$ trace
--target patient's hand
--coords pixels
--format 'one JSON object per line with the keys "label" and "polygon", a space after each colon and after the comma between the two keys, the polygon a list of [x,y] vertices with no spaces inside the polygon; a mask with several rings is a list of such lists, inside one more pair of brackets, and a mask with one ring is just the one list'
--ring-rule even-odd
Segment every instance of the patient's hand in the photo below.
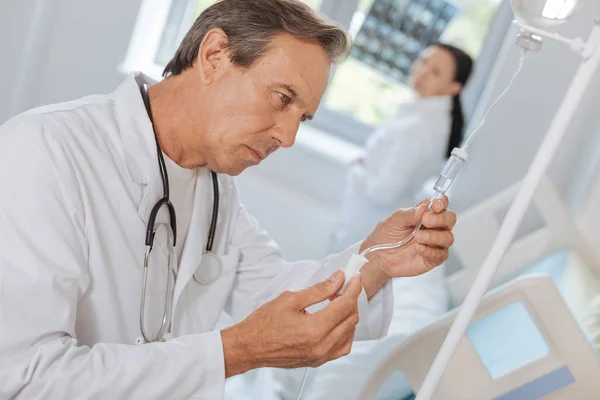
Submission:
{"label": "patient's hand", "polygon": [[380,223],[376,228],[363,242],[360,249],[361,252],[372,245],[394,243],[406,238],[413,230],[422,216],[423,225],[412,241],[400,248],[376,251],[365,256],[370,261],[362,268],[361,273],[366,292],[369,298],[376,293],[387,280],[394,277],[404,277],[420,275],[438,266],[447,259],[449,247],[453,244],[454,239],[452,229],[456,222],[456,213],[447,210],[448,199],[445,195],[443,198],[435,201],[431,210],[425,213],[429,198],[412,208],[399,210]]}

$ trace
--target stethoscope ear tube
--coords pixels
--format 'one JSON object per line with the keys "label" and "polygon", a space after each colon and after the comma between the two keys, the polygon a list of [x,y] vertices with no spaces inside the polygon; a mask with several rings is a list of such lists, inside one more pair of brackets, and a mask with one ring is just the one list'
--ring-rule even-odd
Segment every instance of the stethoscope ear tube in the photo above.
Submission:
{"label": "stethoscope ear tube", "polygon": [[206,248],[206,252],[212,252],[212,250],[216,229],[218,216],[219,206],[219,189],[217,176],[214,171],[211,171],[210,170],[213,184],[213,206],[212,215],[208,238]]}
{"label": "stethoscope ear tube", "polygon": [[207,285],[216,281],[221,274],[222,270],[222,261],[220,257],[212,251],[213,247],[216,230],[219,207],[219,189],[217,176],[215,172],[211,170],[211,175],[213,183],[213,206],[211,222],[206,248],[206,253],[202,255],[201,263],[193,274],[194,278],[198,283]]}

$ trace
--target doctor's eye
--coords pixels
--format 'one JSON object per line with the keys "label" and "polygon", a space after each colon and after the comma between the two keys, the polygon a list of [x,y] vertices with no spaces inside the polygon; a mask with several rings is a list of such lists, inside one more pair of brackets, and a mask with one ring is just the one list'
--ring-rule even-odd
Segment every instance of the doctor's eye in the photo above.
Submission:
{"label": "doctor's eye", "polygon": [[277,92],[277,94],[279,97],[281,101],[284,105],[288,105],[291,101],[291,98],[288,96],[280,92]]}

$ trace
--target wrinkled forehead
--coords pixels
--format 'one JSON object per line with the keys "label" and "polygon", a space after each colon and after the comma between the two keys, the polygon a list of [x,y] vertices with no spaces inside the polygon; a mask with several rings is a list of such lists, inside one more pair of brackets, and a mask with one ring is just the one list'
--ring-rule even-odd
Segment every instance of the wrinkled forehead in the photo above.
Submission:
{"label": "wrinkled forehead", "polygon": [[283,83],[295,88],[299,97],[307,106],[316,108],[327,86],[331,63],[326,51],[317,41],[299,39],[287,34],[281,34],[274,37],[264,55],[255,62],[251,68],[255,70],[266,84],[273,83]]}

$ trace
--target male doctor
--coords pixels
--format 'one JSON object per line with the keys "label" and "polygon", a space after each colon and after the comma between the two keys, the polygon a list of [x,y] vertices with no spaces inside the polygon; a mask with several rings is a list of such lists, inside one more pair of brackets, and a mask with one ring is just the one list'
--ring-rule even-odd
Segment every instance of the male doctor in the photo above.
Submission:
{"label": "male doctor", "polygon": [[[348,37],[297,0],[223,0],[202,13],[165,69],[165,79],[155,84],[140,74],[132,74],[112,93],[31,110],[10,120],[0,128],[0,383],[0,398],[97,399],[221,399],[225,378],[256,368],[316,366],[349,353],[352,340],[384,337],[391,317],[390,278],[422,274],[447,258],[455,217],[443,199],[426,215],[423,206],[399,211],[385,220],[363,242],[320,261],[285,263],[276,245],[242,206],[232,177],[280,148],[292,146],[300,123],[313,117],[326,87],[331,64],[346,57],[350,45]],[[406,236],[422,216],[425,228],[404,248],[373,254],[359,276],[351,282],[341,296],[336,295],[343,282],[342,270],[352,254],[374,244],[392,242]],[[222,310],[239,323],[221,331],[213,331]],[[304,309],[330,299],[313,314]],[[154,204],[159,207],[156,219],[152,220]]]}

